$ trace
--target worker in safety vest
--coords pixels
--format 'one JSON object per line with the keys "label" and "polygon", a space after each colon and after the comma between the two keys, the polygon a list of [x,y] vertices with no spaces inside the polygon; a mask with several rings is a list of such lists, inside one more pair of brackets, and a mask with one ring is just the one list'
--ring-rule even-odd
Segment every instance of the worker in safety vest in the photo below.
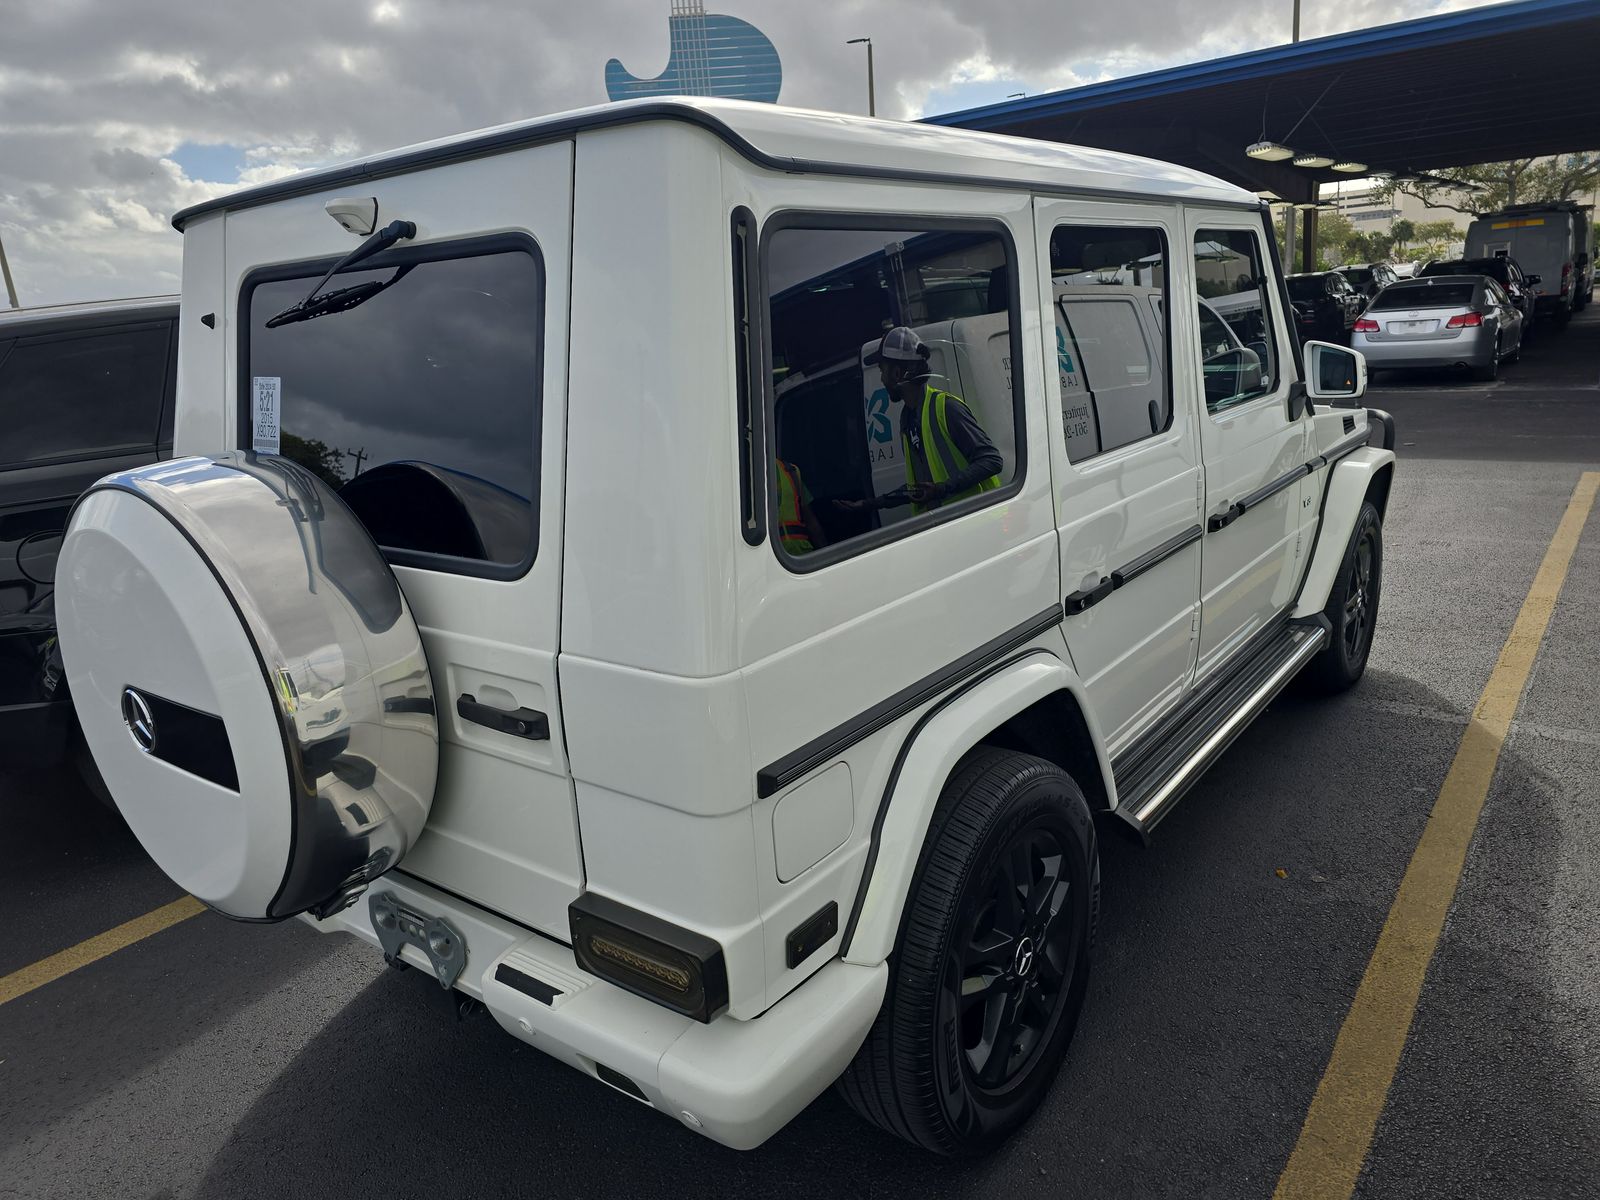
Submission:
{"label": "worker in safety vest", "polygon": [[780,458],[775,460],[780,536],[785,549],[791,554],[797,555],[810,553],[826,543],[826,538],[812,511],[812,496],[803,479],[798,468]]}
{"label": "worker in safety vest", "polygon": [[902,325],[887,331],[877,350],[866,357],[866,365],[878,365],[882,382],[891,397],[901,403],[900,418],[901,442],[906,466],[907,488],[903,491],[859,501],[842,502],[844,507],[882,509],[909,503],[916,514],[1000,487],[1003,458],[961,398],[930,384],[929,349],[913,329]]}

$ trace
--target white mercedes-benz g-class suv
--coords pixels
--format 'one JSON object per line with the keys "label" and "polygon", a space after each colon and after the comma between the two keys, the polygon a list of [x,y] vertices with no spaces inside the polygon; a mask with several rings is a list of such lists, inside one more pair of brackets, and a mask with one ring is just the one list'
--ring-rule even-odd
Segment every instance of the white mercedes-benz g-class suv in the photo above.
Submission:
{"label": "white mercedes-benz g-class suv", "polygon": [[757,1147],[833,1082],[868,1120],[935,1152],[980,1150],[1036,1108],[1063,1058],[1085,993],[1099,887],[1096,821],[1145,835],[1293,676],[1342,689],[1363,674],[1378,602],[1393,422],[1362,407],[1363,359],[1333,345],[1297,346],[1269,223],[1255,196],[1187,169],[1097,150],[737,102],[652,99],[509,125],[280,180],[186,210],[175,460],[105,478],[77,504],[57,570],[61,648],[86,739],[131,829],[177,883],[226,916],[352,933],[483,1007],[511,1034],[725,1145]]}

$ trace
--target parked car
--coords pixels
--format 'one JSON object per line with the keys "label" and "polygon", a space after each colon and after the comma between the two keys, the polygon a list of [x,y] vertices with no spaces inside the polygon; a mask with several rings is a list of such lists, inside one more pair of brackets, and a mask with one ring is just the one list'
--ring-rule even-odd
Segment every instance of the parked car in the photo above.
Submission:
{"label": "parked car", "polygon": [[1385,287],[1399,279],[1390,263],[1375,262],[1364,265],[1347,265],[1336,268],[1337,272],[1342,275],[1360,295],[1369,300]]}
{"label": "parked car", "polygon": [[1401,262],[1394,264],[1393,269],[1398,280],[1414,278],[1417,272],[1417,264],[1410,262]]}
{"label": "parked car", "polygon": [[1567,201],[1544,204],[1519,205],[1476,218],[1468,229],[1465,258],[1514,257],[1527,274],[1540,276],[1534,288],[1538,313],[1552,317],[1559,328],[1593,296],[1593,268],[1589,246],[1592,239],[1592,209]]}
{"label": "parked car", "polygon": [[1436,369],[1454,366],[1466,368],[1475,380],[1494,380],[1501,361],[1516,361],[1520,356],[1524,323],[1521,313],[1496,280],[1481,276],[1445,275],[1398,283],[1382,291],[1355,326],[1352,345],[1363,353],[1373,369]]}
{"label": "parked car", "polygon": [[178,459],[103,480],[79,503],[61,554],[60,638],[84,732],[131,828],[176,883],[226,915],[354,934],[435,986],[483,1003],[505,1031],[695,1131],[737,1148],[760,1145],[834,1081],[866,1119],[937,1153],[990,1148],[1037,1107],[1058,1071],[1085,996],[1098,905],[1097,811],[1145,837],[1235,736],[1295,676],[1335,691],[1362,677],[1379,602],[1394,423],[1361,407],[1362,355],[1320,342],[1297,347],[1257,196],[1186,168],[1034,141],[715,100],[649,99],[504,126],[259,186],[178,214],[186,258]]}
{"label": "parked car", "polygon": [[0,762],[50,766],[77,745],[72,709],[55,660],[54,580],[56,559],[72,506],[84,488],[106,474],[146,465],[170,454],[173,433],[177,298],[153,298],[0,311]]}
{"label": "parked car", "polygon": [[1348,342],[1350,331],[1366,306],[1366,298],[1338,271],[1291,274],[1285,278],[1290,300],[1295,312],[1297,329],[1302,339],[1317,338],[1340,344]]}
{"label": "parked car", "polygon": [[1540,281],[1539,275],[1527,276],[1513,257],[1432,261],[1420,273],[1420,277],[1481,275],[1495,280],[1507,294],[1524,318],[1524,338],[1532,331],[1536,307],[1534,288]]}

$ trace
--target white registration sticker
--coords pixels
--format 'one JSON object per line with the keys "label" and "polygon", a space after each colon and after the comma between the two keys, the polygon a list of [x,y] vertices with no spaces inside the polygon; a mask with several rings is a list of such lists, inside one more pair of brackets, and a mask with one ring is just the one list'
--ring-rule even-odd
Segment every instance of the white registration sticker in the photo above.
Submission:
{"label": "white registration sticker", "polygon": [[281,377],[254,377],[252,381],[251,414],[252,450],[259,453],[280,454],[280,423]]}

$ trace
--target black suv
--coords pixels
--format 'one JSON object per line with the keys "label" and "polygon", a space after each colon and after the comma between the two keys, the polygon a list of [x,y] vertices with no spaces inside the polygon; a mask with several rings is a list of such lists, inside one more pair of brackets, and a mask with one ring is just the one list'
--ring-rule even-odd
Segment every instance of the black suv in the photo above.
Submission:
{"label": "black suv", "polygon": [[1533,327],[1535,311],[1535,293],[1532,285],[1539,283],[1541,277],[1524,273],[1515,259],[1507,257],[1431,261],[1418,272],[1418,277],[1457,275],[1480,275],[1496,280],[1509,295],[1515,307],[1522,313],[1525,333]]}
{"label": "black suv", "polygon": [[1285,280],[1295,317],[1296,329],[1301,341],[1318,340],[1348,345],[1351,328],[1365,310],[1367,301],[1338,271],[1291,274]]}
{"label": "black suv", "polygon": [[82,491],[102,476],[170,457],[173,434],[178,298],[157,298],[0,311],[0,763],[42,765],[60,761],[74,742],[74,725],[55,650],[53,569],[71,508]]}
{"label": "black suv", "polygon": [[1398,277],[1392,267],[1386,263],[1378,262],[1364,265],[1347,265],[1336,268],[1337,272],[1345,277],[1355,290],[1369,301],[1376,296],[1378,292],[1396,281]]}

